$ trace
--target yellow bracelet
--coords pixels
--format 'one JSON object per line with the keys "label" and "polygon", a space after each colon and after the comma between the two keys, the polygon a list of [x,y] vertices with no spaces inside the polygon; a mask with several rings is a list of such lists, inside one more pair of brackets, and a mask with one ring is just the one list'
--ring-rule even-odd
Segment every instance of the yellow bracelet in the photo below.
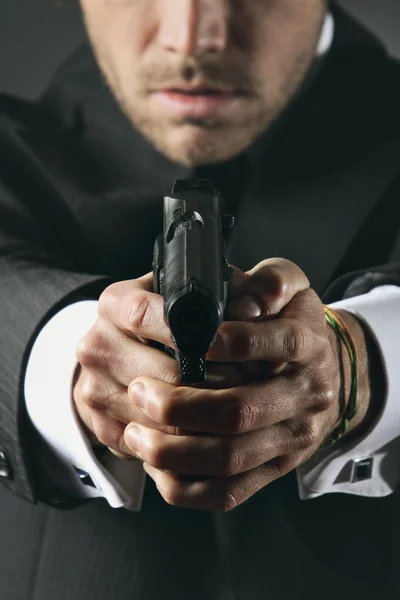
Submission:
{"label": "yellow bracelet", "polygon": [[357,413],[358,407],[358,358],[357,349],[353,338],[348,328],[340,316],[332,309],[324,305],[325,318],[328,325],[333,328],[345,345],[349,354],[351,366],[351,384],[349,398],[339,425],[329,436],[321,446],[323,448],[330,446],[337,441],[346,433],[349,423]]}

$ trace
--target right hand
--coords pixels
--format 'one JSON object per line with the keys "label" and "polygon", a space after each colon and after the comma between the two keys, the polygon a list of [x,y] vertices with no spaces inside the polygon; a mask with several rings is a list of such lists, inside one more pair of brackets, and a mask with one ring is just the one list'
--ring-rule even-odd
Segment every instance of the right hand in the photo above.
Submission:
{"label": "right hand", "polygon": [[[95,324],[77,345],[76,354],[79,365],[73,395],[77,412],[84,429],[93,445],[104,445],[120,458],[137,458],[124,442],[124,432],[127,425],[133,422],[174,435],[183,435],[186,431],[156,423],[148,418],[143,411],[134,407],[128,399],[128,387],[138,376],[147,376],[175,385],[180,384],[178,363],[165,352],[155,347],[153,341],[173,347],[169,330],[164,321],[163,308],[163,298],[153,292],[153,277],[150,273],[138,279],[119,282],[111,285],[100,296],[98,304],[98,317]],[[219,388],[233,387],[244,383],[244,373],[233,364],[209,363],[208,376],[205,386]]]}

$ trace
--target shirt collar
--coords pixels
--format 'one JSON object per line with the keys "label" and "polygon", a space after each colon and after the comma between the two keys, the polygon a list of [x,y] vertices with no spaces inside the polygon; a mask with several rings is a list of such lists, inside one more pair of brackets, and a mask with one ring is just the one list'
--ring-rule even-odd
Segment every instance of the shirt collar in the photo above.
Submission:
{"label": "shirt collar", "polygon": [[333,42],[335,28],[335,24],[334,19],[332,13],[328,12],[325,18],[320,37],[316,52],[316,57],[321,57],[327,54],[331,47]]}

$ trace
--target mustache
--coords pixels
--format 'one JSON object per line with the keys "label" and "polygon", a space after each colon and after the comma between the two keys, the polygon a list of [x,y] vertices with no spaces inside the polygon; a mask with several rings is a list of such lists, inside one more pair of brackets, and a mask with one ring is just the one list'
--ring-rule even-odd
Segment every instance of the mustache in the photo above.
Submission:
{"label": "mustache", "polygon": [[244,92],[255,92],[258,88],[258,82],[249,68],[248,62],[239,62],[222,64],[206,60],[197,60],[186,57],[176,65],[168,64],[163,65],[158,62],[153,62],[147,66],[140,75],[140,79],[146,88],[158,89],[171,87],[179,82],[186,84],[194,84],[198,81],[210,87],[225,87],[240,90]]}

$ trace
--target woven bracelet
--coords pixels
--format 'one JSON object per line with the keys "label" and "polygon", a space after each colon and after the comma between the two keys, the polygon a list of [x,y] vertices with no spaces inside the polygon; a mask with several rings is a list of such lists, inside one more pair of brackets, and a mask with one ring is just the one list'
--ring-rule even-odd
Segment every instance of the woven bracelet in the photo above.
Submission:
{"label": "woven bracelet", "polygon": [[358,407],[358,360],[357,349],[352,336],[347,326],[338,314],[333,310],[324,305],[325,318],[328,325],[333,328],[346,347],[349,355],[351,366],[351,382],[349,398],[340,423],[336,429],[330,434],[321,447],[326,448],[338,441],[346,432],[350,421],[354,418],[357,413]]}

